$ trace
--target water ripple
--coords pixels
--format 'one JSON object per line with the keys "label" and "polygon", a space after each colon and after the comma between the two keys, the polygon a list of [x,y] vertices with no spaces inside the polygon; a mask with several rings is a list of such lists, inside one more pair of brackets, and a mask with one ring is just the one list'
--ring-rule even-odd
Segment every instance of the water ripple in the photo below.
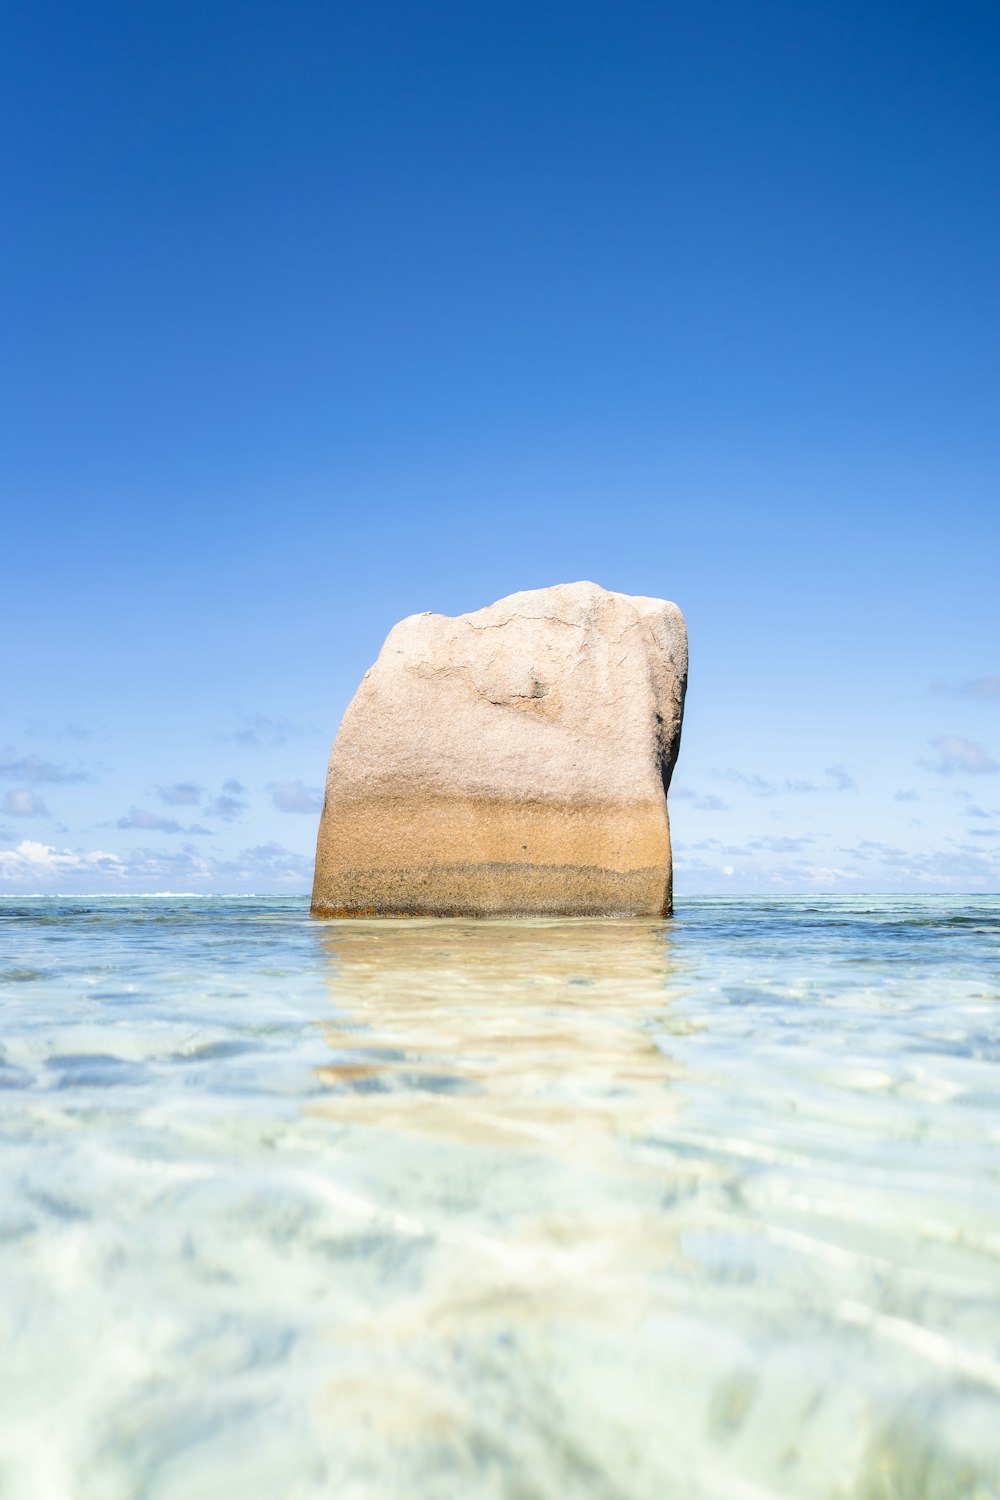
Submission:
{"label": "water ripple", "polygon": [[1000,911],[988,897],[687,901],[672,922],[311,922],[301,901],[183,898],[0,900],[0,1175],[0,1495],[5,1500],[205,1500],[230,1491],[252,1500],[587,1496],[647,1500],[986,1500],[1000,1489]]}

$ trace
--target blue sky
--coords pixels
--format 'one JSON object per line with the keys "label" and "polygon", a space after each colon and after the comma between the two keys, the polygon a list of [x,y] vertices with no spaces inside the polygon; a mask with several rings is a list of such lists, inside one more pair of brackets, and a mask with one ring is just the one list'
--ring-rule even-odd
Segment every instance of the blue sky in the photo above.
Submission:
{"label": "blue sky", "polygon": [[678,601],[688,618],[693,660],[684,741],[671,801],[678,891],[1000,890],[1000,591],[997,587],[1000,303],[1000,10],[984,4],[775,3],[447,4],[15,3],[0,48],[2,567],[6,646],[0,688],[0,890],[293,890],[306,888],[328,747],[352,691],[394,620],[415,610],[466,611],[515,590],[581,578]]}

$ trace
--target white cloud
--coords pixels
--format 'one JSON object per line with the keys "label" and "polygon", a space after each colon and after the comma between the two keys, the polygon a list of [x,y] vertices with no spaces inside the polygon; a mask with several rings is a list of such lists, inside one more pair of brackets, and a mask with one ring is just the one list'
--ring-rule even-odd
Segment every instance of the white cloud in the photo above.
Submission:
{"label": "white cloud", "polygon": [[27,789],[12,789],[6,793],[3,806],[6,813],[13,816],[22,817],[48,817],[48,810],[43,800],[35,793]]}
{"label": "white cloud", "polygon": [[258,891],[288,889],[307,890],[312,879],[313,867],[312,857],[297,854],[274,841],[264,844],[244,849],[235,860],[226,862],[220,866],[227,880],[236,884],[255,886]]}
{"label": "white cloud", "polygon": [[930,743],[936,757],[933,761],[925,762],[935,772],[942,775],[965,774],[992,774],[1000,771],[1000,765],[984,747],[959,735],[943,735],[935,738]]}
{"label": "white cloud", "polygon": [[307,786],[300,780],[282,783],[269,783],[268,786],[274,806],[281,812],[301,814],[315,814],[321,811],[323,803],[323,794],[320,788]]}
{"label": "white cloud", "polygon": [[932,692],[982,701],[1000,701],[1000,676],[985,676],[957,683],[936,682],[931,685]]}
{"label": "white cloud", "polygon": [[262,746],[279,747],[287,743],[289,739],[304,737],[318,732],[314,726],[300,726],[282,715],[270,715],[263,713],[241,713],[239,717],[240,727],[233,731],[221,734],[218,738],[232,741],[244,746],[258,748]]}
{"label": "white cloud", "polygon": [[[244,799],[236,795],[225,793],[204,804],[203,810],[206,816],[219,818],[227,822],[231,822],[239,818],[246,809],[247,804]],[[239,787],[240,783],[230,782],[225,785]]]}
{"label": "white cloud", "polygon": [[174,819],[162,816],[144,809],[133,807],[126,816],[119,818],[114,826],[123,829],[133,829],[149,831],[158,831],[172,834],[183,833],[197,835],[209,834],[210,830],[199,824],[182,825]]}
{"label": "white cloud", "polygon": [[675,843],[674,876],[679,900],[687,893],[776,892],[993,892],[1000,888],[1000,829],[969,830],[973,837],[966,845],[951,841],[951,846],[912,850],[869,839],[859,839],[835,847],[830,839],[817,838],[806,846],[807,837],[785,841],[755,838],[743,845],[723,844],[717,839],[703,840],[696,844]]}
{"label": "white cloud", "polygon": [[118,819],[115,826],[121,829],[153,830],[170,833],[178,833],[182,831],[181,825],[175,820],[164,817],[146,810],[133,807],[128,814]]}
{"label": "white cloud", "polygon": [[713,771],[713,775],[744,787],[754,796],[770,797],[785,794],[817,794],[855,790],[856,783],[847,771],[840,765],[832,765],[823,772],[826,781],[818,782],[789,778],[779,781],[770,781],[756,773],[746,773],[731,769]]}
{"label": "white cloud", "polygon": [[14,849],[0,851],[0,878],[14,885],[25,885],[37,881],[49,882],[55,877],[101,874],[118,880],[126,868],[120,856],[100,850],[82,853],[58,849],[37,841],[24,840]]}
{"label": "white cloud", "polygon": [[41,783],[67,783],[92,781],[93,777],[85,770],[56,764],[33,753],[18,757],[11,755],[8,750],[0,759],[0,779]]}
{"label": "white cloud", "polygon": [[730,811],[730,805],[714,794],[699,793],[687,785],[681,784],[673,784],[670,789],[669,797],[675,800],[689,801],[695,809],[702,811]]}
{"label": "white cloud", "polygon": [[186,891],[213,893],[294,893],[307,891],[312,874],[312,860],[273,842],[245,849],[232,859],[210,858],[188,844],[177,850],[138,849],[125,856],[99,850],[83,851],[61,849],[36,841],[25,840],[14,848],[0,850],[0,886],[8,891],[72,893]]}
{"label": "white cloud", "polygon": [[773,853],[797,853],[802,851],[810,844],[815,842],[814,835],[788,836],[779,836],[763,835],[750,840],[748,848],[755,851],[760,850],[766,850]]}
{"label": "white cloud", "polygon": [[200,801],[203,794],[203,788],[194,782],[176,782],[169,786],[159,788],[159,794],[163,801],[170,805],[197,805]]}

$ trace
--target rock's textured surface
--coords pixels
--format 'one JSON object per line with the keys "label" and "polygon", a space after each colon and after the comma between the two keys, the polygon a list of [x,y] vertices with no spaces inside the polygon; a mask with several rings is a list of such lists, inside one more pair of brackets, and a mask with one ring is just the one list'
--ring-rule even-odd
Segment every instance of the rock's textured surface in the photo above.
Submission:
{"label": "rock's textured surface", "polygon": [[454,618],[431,614],[408,617],[392,630],[344,716],[331,756],[316,858],[312,911],[322,915],[670,914],[671,860],[666,794],[679,744],[687,669],[686,632],[680,610],[666,601],[611,593],[589,582],[514,594],[481,611]]}

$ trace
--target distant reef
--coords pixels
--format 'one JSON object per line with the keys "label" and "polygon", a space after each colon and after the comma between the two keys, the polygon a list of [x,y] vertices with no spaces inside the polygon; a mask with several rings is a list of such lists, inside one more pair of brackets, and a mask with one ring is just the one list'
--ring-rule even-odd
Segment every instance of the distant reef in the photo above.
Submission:
{"label": "distant reef", "polygon": [[396,624],[348,708],[331,752],[316,858],[312,911],[321,916],[669,915],[672,908],[672,865],[666,795],[679,746],[687,673],[687,636],[681,611],[669,601],[610,592],[588,581],[513,594],[484,609],[454,618],[425,612]]}

